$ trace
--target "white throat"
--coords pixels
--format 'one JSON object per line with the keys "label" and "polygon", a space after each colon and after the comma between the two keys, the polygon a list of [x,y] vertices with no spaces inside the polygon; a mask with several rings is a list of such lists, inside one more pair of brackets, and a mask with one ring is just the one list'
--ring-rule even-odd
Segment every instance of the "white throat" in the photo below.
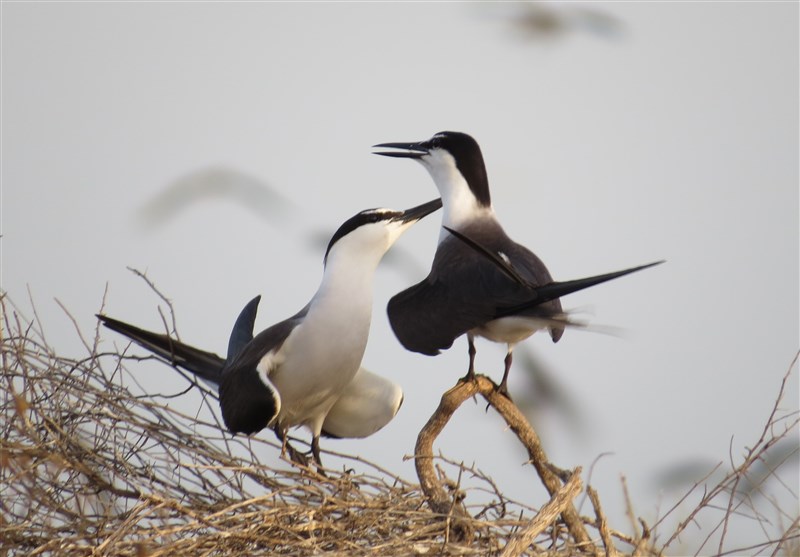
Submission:
{"label": "white throat", "polygon": [[[463,229],[467,224],[476,220],[487,218],[494,218],[494,212],[492,207],[481,206],[458,168],[452,155],[443,150],[433,150],[430,155],[419,160],[430,174],[442,198],[443,210],[442,225],[455,229]],[[447,230],[441,229],[439,241],[448,236]]]}
{"label": "white throat", "polygon": [[380,258],[366,256],[362,258],[343,257],[342,254],[335,254],[327,260],[320,286],[311,303],[311,310],[325,308],[325,311],[330,311],[330,307],[336,308],[335,314],[342,312],[353,316],[360,315],[367,318],[367,328],[371,317],[372,293],[372,282],[375,271]]}

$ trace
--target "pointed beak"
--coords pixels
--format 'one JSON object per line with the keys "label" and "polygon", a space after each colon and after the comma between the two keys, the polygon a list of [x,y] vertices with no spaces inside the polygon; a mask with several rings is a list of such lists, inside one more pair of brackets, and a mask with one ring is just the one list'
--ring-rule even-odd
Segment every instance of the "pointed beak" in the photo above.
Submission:
{"label": "pointed beak", "polygon": [[392,157],[418,159],[430,153],[424,142],[417,143],[387,143],[374,145],[372,149],[381,149],[378,151],[373,151],[374,154]]}
{"label": "pointed beak", "polygon": [[436,199],[415,207],[403,211],[397,216],[395,220],[398,220],[404,223],[409,223],[417,221],[434,212],[443,206],[440,198]]}

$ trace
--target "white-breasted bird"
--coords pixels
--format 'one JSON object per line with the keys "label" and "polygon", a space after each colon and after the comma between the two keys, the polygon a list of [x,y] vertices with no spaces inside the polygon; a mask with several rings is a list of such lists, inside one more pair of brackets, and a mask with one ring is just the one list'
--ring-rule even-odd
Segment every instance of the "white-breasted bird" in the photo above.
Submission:
{"label": "white-breasted bird", "polygon": [[336,437],[361,437],[369,435],[390,421],[402,403],[402,392],[397,385],[362,368],[361,363],[368,339],[372,310],[372,280],[378,263],[403,232],[420,219],[441,207],[441,200],[437,199],[407,210],[373,209],[360,212],[341,225],[331,239],[325,255],[322,281],[311,301],[295,315],[270,327],[253,337],[252,333],[259,297],[252,300],[241,313],[231,334],[226,359],[175,341],[166,335],[149,332],[102,315],[97,316],[106,326],[127,336],[167,361],[219,386],[219,399],[224,423],[231,432],[251,434],[271,426],[285,445],[289,428],[304,426],[312,433],[312,451],[315,461],[320,464],[319,436],[323,434]]}
{"label": "white-breasted bird", "polygon": [[441,196],[443,204],[442,231],[429,275],[422,281],[392,297],[387,308],[391,326],[403,346],[412,351],[433,356],[450,347],[456,338],[466,333],[468,339],[469,365],[466,379],[474,379],[475,336],[483,337],[495,342],[508,344],[504,373],[498,389],[508,396],[507,383],[514,346],[538,330],[547,329],[556,343],[570,323],[559,302],[561,296],[661,263],[657,262],[620,271],[566,282],[555,282],[541,260],[533,253],[507,236],[493,210],[485,165],[479,145],[470,135],[447,131],[438,133],[428,140],[414,143],[385,143],[373,146],[379,155],[414,159],[422,164],[430,174]]}

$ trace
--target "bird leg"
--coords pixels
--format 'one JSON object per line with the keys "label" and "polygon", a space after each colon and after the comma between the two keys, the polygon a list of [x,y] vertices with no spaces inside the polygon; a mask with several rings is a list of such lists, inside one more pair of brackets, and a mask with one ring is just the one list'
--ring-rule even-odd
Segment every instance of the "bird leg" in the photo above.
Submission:
{"label": "bird leg", "polygon": [[303,453],[296,450],[288,441],[288,430],[277,425],[274,428],[275,435],[282,441],[281,454],[281,458],[286,458],[287,454],[290,461],[302,466],[308,466],[308,459]]}
{"label": "bird leg", "polygon": [[288,441],[288,437],[286,429],[282,428],[276,423],[274,426],[273,430],[276,436],[282,443],[281,450],[281,457],[285,457],[287,452]]}
{"label": "bird leg", "polygon": [[474,336],[468,332],[467,336],[468,342],[469,366],[468,371],[466,375],[461,379],[461,382],[468,382],[475,381],[476,377],[474,367],[474,362],[476,354],[476,351],[474,343]]}
{"label": "bird leg", "polygon": [[320,441],[319,435],[314,435],[312,439],[311,448],[313,459],[316,465],[317,471],[321,476],[327,476],[323,470],[323,466],[321,461],[319,439]]}
{"label": "bird leg", "polygon": [[512,356],[513,346],[509,344],[509,348],[506,356],[504,362],[505,365],[503,377],[501,382],[497,389],[498,392],[502,394],[511,401],[511,399],[507,386],[507,382],[512,362]]}

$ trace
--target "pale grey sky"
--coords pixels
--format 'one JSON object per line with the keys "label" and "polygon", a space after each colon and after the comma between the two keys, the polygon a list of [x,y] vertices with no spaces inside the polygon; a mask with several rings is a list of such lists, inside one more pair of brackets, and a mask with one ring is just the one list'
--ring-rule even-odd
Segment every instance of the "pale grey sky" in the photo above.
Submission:
{"label": "pale grey sky", "polygon": [[[303,307],[319,283],[323,247],[310,241],[365,207],[410,208],[437,195],[430,179],[419,165],[370,155],[370,145],[381,142],[422,140],[445,128],[473,134],[484,150],[496,211],[512,237],[538,253],[558,280],[576,278],[661,259],[666,265],[567,297],[565,307],[589,309],[592,322],[622,328],[620,337],[569,330],[558,345],[538,335],[525,343],[573,398],[589,425],[579,433],[557,412],[536,413],[536,424],[554,461],[563,467],[588,466],[601,453],[614,452],[596,464],[593,480],[619,527],[623,527],[619,474],[628,476],[640,515],[654,517],[660,491],[666,508],[678,492],[664,491],[656,479],[672,466],[686,462],[712,465],[756,440],[798,342],[798,7],[797,3],[754,3],[593,3],[602,25],[571,4],[549,7],[570,26],[554,36],[536,37],[513,19],[525,13],[522,4],[6,3],[2,4],[2,288],[24,309],[29,287],[52,343],[67,353],[80,350],[70,323],[52,299],[61,300],[84,328],[90,329],[108,283],[107,313],[144,327],[158,328],[157,299],[126,267],[143,269],[175,303],[182,340],[223,354],[234,317],[251,296],[263,294],[258,326],[263,328]],[[395,421],[369,440],[324,443],[336,450],[359,454],[409,478],[414,468],[401,458],[412,452],[416,434],[467,364],[465,340],[437,359],[407,352],[395,341],[384,315],[387,298],[425,275],[436,244],[438,215],[417,225],[397,243],[405,254],[377,274],[373,330],[364,365],[401,383],[407,398]],[[476,464],[519,499],[538,505],[545,499],[509,432],[479,404],[464,406],[437,445],[448,457]],[[257,192],[260,183],[281,195],[278,214],[251,198],[210,195],[153,221],[144,210],[171,186],[211,182]],[[167,367],[143,367],[144,384],[160,391],[184,385]],[[500,379],[503,349],[480,342],[477,368]],[[524,370],[512,369],[511,393],[526,396]],[[784,408],[798,409],[796,374]],[[190,396],[180,402],[193,410],[199,400]],[[108,344],[122,340],[108,332]]]}

